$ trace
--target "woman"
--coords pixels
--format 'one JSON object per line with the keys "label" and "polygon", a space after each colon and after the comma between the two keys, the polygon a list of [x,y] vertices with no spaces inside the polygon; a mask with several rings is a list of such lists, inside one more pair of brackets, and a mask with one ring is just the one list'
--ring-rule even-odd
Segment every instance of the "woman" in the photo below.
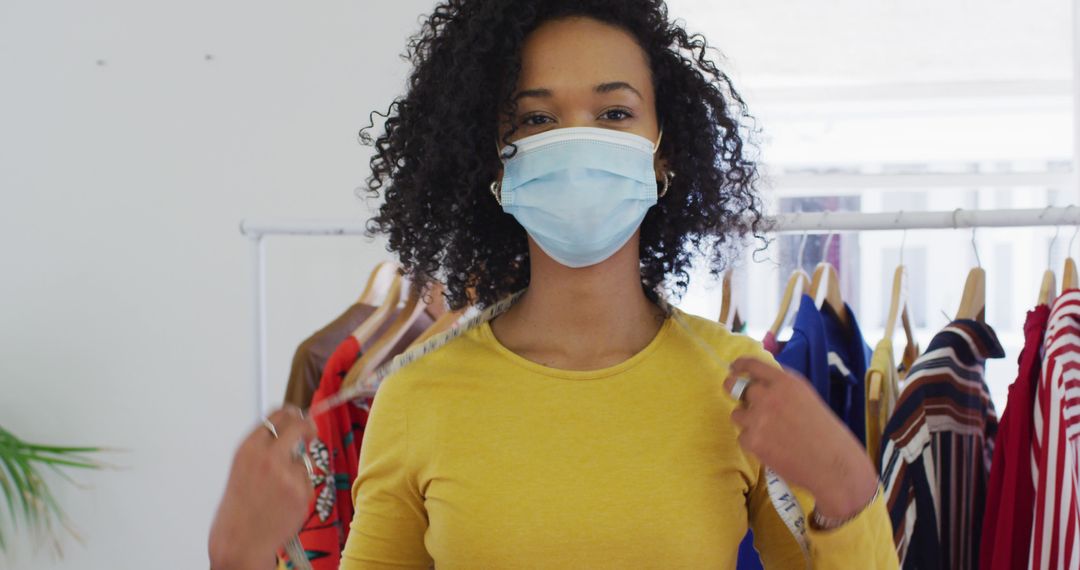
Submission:
{"label": "woman", "polygon": [[[465,304],[468,290],[484,306],[526,288],[510,309],[389,377],[380,388],[367,426],[359,474],[353,489],[356,509],[341,568],[682,568],[733,567],[740,541],[750,526],[765,567],[895,568],[890,526],[877,492],[877,476],[862,447],[801,378],[780,370],[758,344],[704,320],[667,310],[655,290],[664,282],[685,288],[691,248],[711,246],[714,271],[725,265],[722,245],[759,229],[761,214],[754,186],[756,171],[742,140],[743,103],[724,74],[706,57],[706,42],[670,22],[662,0],[452,0],[438,6],[410,47],[413,70],[407,95],[392,106],[372,164],[371,191],[385,190],[385,203],[373,221],[415,281],[443,280],[453,306]],[[304,469],[289,452],[313,427],[287,409],[269,417],[279,439],[260,427],[240,446],[209,541],[214,569],[271,568],[272,554],[302,523],[311,491]],[[807,522],[805,553],[771,502],[765,465],[795,488]]]}

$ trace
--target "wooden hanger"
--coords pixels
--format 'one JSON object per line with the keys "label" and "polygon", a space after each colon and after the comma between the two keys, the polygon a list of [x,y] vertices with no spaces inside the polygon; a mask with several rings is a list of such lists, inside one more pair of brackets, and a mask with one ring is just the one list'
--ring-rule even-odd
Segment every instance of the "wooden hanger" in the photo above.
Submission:
{"label": "wooden hanger", "polygon": [[810,283],[810,278],[803,269],[797,268],[791,275],[788,280],[780,305],[780,309],[772,325],[770,326],[769,331],[774,336],[778,335],[794,308],[801,300],[802,294],[808,290]]}
{"label": "wooden hanger", "polygon": [[829,246],[835,234],[828,234],[822,256],[823,260],[816,267],[810,284],[810,294],[819,310],[827,304],[833,311],[844,328],[849,326],[847,313],[840,287],[837,269],[829,262],[824,260],[827,256]]}
{"label": "wooden hanger", "polygon": [[[1042,276],[1038,300],[1038,305],[1049,305],[1053,303],[1057,296],[1057,292],[1056,288],[1057,282],[1057,277],[1052,269],[1054,248],[1060,232],[1060,226],[1056,226],[1055,232],[1048,249],[1048,260],[1047,267]],[[1072,245],[1070,241],[1070,250]]]}
{"label": "wooden hanger", "polygon": [[388,291],[380,305],[356,328],[352,334],[361,347],[365,347],[376,333],[395,313],[399,305],[403,280],[400,274],[395,272]]}
{"label": "wooden hanger", "polygon": [[[894,273],[889,310],[886,321],[883,338],[891,340],[894,335],[897,323],[901,323],[905,333],[907,344],[905,351],[905,361],[909,351],[917,350],[911,325],[908,308],[906,266],[898,265]],[[868,376],[869,384],[867,388],[868,397],[871,402],[880,401],[882,388],[883,376],[879,371],[872,371]]]}
{"label": "wooden hanger", "polygon": [[1080,232],[1080,226],[1078,226],[1068,244],[1064,268],[1062,276],[1062,281],[1061,292],[1080,287],[1080,283],[1077,276],[1077,267],[1075,262],[1071,255],[1073,244]]}
{"label": "wooden hanger", "polygon": [[1078,282],[1077,267],[1075,262],[1072,257],[1066,257],[1062,278],[1062,292],[1070,289],[1074,289],[1078,288]]}
{"label": "wooden hanger", "polygon": [[741,320],[739,315],[738,308],[733,306],[732,297],[732,285],[731,285],[733,270],[729,268],[724,272],[722,280],[721,305],[718,322],[724,325],[729,331],[734,329],[735,323]]}
{"label": "wooden hanger", "polygon": [[364,289],[357,302],[361,304],[374,305],[384,299],[392,283],[395,276],[398,275],[398,264],[390,261],[383,261],[376,265],[370,274]]}
{"label": "wooden hanger", "polygon": [[848,316],[840,288],[838,273],[836,269],[831,263],[823,261],[816,266],[810,286],[810,295],[814,298],[815,306],[820,309],[826,305],[832,308],[838,319],[844,326],[848,327]]}
{"label": "wooden hanger", "polygon": [[905,335],[906,345],[901,357],[900,376],[901,380],[905,379],[908,373],[921,353],[919,346],[914,337],[913,330],[910,320],[909,312],[906,308],[902,314],[902,324]]}
{"label": "wooden hanger", "polygon": [[984,323],[985,313],[985,294],[986,274],[982,267],[975,236],[975,229],[972,228],[971,242],[976,260],[976,266],[969,271],[962,294],[960,306],[955,318],[973,320]]}
{"label": "wooden hanger", "polygon": [[1050,305],[1055,300],[1057,295],[1056,288],[1056,283],[1057,279],[1055,274],[1052,269],[1047,269],[1043,274],[1039,292],[1038,305]]}
{"label": "wooden hanger", "polygon": [[[349,388],[375,371],[377,367],[391,352],[424,310],[426,306],[424,299],[424,294],[419,287],[412,286],[406,303],[385,333],[381,336],[369,347],[365,347],[360,358],[353,365],[343,380],[342,389]],[[439,291],[439,298],[441,299],[441,284],[435,284]]]}
{"label": "wooden hanger", "polygon": [[981,267],[977,266],[970,270],[965,283],[960,305],[955,318],[974,320],[984,323],[985,315],[985,295],[986,273]]}

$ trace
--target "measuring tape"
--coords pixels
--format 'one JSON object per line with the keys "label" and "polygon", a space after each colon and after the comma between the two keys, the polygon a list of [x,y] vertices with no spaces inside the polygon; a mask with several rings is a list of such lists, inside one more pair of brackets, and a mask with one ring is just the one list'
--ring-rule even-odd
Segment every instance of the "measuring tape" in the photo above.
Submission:
{"label": "measuring tape", "polygon": [[[501,300],[450,330],[436,335],[416,348],[411,349],[393,359],[353,386],[343,389],[335,396],[319,403],[310,410],[310,416],[315,417],[347,402],[373,397],[381,384],[386,378],[476,327],[492,320],[509,309],[524,294],[523,290]],[[794,494],[786,482],[766,466],[765,477],[770,501],[800,547],[809,567],[809,545],[806,533],[805,516]],[[662,296],[658,295],[660,307],[721,367],[726,367],[725,361],[718,356],[713,348],[699,338],[683,320],[680,312],[672,307]],[[296,536],[289,543],[289,551],[298,550],[301,554],[299,558],[290,552],[294,568],[301,570],[312,570]]]}

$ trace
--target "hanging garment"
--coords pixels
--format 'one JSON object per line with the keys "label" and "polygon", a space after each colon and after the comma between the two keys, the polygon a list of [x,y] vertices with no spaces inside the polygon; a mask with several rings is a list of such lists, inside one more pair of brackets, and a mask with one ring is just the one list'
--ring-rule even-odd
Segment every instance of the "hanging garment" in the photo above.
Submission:
{"label": "hanging garment", "polygon": [[[349,403],[314,418],[319,435],[309,443],[308,450],[314,469],[313,482],[315,495],[299,537],[313,570],[337,570],[353,513],[351,486],[356,477],[360,450],[371,400],[359,405]],[[312,401],[316,404],[337,394],[345,375],[361,355],[361,347],[355,338],[349,334],[328,360],[322,379]],[[288,556],[282,552],[279,556],[279,561],[288,565]]]}
{"label": "hanging garment", "polygon": [[[321,329],[317,331],[299,345],[294,355],[284,399],[285,403],[306,409],[310,406],[313,395],[318,386],[327,360],[338,346],[376,310],[375,306],[357,303],[348,308],[345,312]],[[395,346],[391,354],[396,355],[403,351],[434,321],[425,311],[417,319],[402,339]],[[384,334],[394,320],[392,315],[377,331],[375,339]]]}
{"label": "hanging garment", "polygon": [[771,332],[767,332],[762,344],[784,366],[798,372],[807,378],[834,412],[864,444],[866,425],[864,395],[864,377],[870,357],[870,351],[863,338],[853,312],[845,305],[849,325],[845,325],[828,304],[818,310],[810,296],[803,295],[796,315],[791,339],[781,344]]}
{"label": "hanging garment", "polygon": [[[810,296],[802,295],[794,323],[791,339],[781,345],[771,331],[766,334],[763,345],[783,366],[798,372],[808,379],[822,398],[862,442],[865,429],[865,417],[862,394],[863,378],[869,353],[850,308],[845,305],[850,325],[845,327],[828,304],[819,310]],[[751,531],[740,547],[738,570],[757,570],[761,568],[759,556],[753,546],[753,535]]]}
{"label": "hanging garment", "polygon": [[775,336],[769,343],[779,350],[773,353],[780,364],[798,372],[806,377],[825,401],[829,401],[829,389],[830,383],[824,324],[820,313],[811,297],[803,294],[793,325],[792,337],[782,345],[775,341]]}
{"label": "hanging garment", "polygon": [[985,359],[1004,357],[1004,352],[992,328],[974,320],[956,320],[946,327],[933,338],[925,353],[914,362],[883,437],[884,447],[880,461],[883,483],[898,553],[905,569],[977,569],[982,516],[997,424],[996,414],[984,378]]}
{"label": "hanging garment", "polygon": [[829,372],[829,383],[827,401],[833,410],[845,423],[861,443],[865,444],[866,417],[865,404],[865,376],[871,356],[871,352],[863,337],[854,313],[847,304],[843,305],[846,312],[846,326],[830,305],[825,303],[820,311],[824,328]]}
{"label": "hanging garment", "polygon": [[1050,311],[1048,305],[1040,305],[1028,313],[1024,326],[1025,344],[1019,358],[1019,368],[1017,378],[1009,388],[1007,404],[1001,415],[994,447],[981,540],[979,563],[981,570],[1008,570],[1027,567],[1030,545],[1035,492],[1032,476],[1032,450],[1034,394],[1039,382],[1042,362],[1042,344]]}
{"label": "hanging garment", "polygon": [[754,546],[754,537],[752,529],[744,537],[739,547],[736,566],[736,570],[763,570],[760,556]]}
{"label": "hanging garment", "polygon": [[[894,409],[899,389],[899,378],[893,354],[892,339],[884,338],[876,345],[872,354],[864,385],[865,429],[865,443],[869,456],[880,470],[882,464],[879,463],[883,433]],[[872,400],[870,396],[871,379],[876,375],[879,379],[880,392],[877,400]]]}
{"label": "hanging garment", "polygon": [[1080,392],[1080,290],[1073,289],[1063,292],[1054,303],[1044,341],[1044,357],[1039,384],[1035,393],[1033,454],[1034,464],[1035,497],[1029,567],[1036,570],[1080,567],[1080,504],[1078,480],[1080,476]]}
{"label": "hanging garment", "polygon": [[741,317],[737,311],[732,325],[732,332],[739,334],[745,334],[747,329],[747,324]]}
{"label": "hanging garment", "polygon": [[[591,371],[560,370],[529,361],[500,344],[488,323],[480,325],[386,378],[378,392],[367,427],[354,494],[356,511],[342,561],[342,570],[374,566],[424,568],[551,568],[732,567],[749,519],[767,568],[802,568],[806,564],[800,548],[770,502],[761,464],[740,449],[730,415],[736,404],[722,387],[726,363],[744,355],[770,359],[757,343],[726,331],[719,324],[682,314],[692,334],[668,317],[655,338],[640,352],[615,366]],[[814,568],[896,568],[887,517],[880,499],[844,527],[826,532],[806,529]],[[713,348],[721,363],[703,355],[702,344]],[[804,492],[795,491],[807,513],[811,506]]]}
{"label": "hanging garment", "polygon": [[778,355],[782,349],[782,347],[775,334],[771,331],[767,331],[765,336],[762,341],[763,348],[770,354],[774,356]]}

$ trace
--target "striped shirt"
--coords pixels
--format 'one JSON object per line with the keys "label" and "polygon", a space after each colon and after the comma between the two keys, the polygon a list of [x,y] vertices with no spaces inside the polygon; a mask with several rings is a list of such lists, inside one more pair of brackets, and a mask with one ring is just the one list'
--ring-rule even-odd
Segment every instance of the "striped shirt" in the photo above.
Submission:
{"label": "striped shirt", "polygon": [[996,413],[983,378],[985,359],[1005,356],[993,330],[986,324],[968,320],[956,320],[934,337],[925,353],[914,362],[898,398],[895,410],[885,429],[881,457],[882,481],[894,532],[894,540],[904,568],[940,568],[961,569],[977,568],[982,516],[997,424]]}
{"label": "striped shirt", "polygon": [[1055,301],[1044,341],[1044,358],[1040,381],[1035,395],[1034,418],[1034,439],[1032,445],[1033,474],[1036,490],[1035,509],[1029,563],[1029,569],[1080,569],[1080,510],[1078,504],[1080,445],[1080,290],[1068,290]]}

